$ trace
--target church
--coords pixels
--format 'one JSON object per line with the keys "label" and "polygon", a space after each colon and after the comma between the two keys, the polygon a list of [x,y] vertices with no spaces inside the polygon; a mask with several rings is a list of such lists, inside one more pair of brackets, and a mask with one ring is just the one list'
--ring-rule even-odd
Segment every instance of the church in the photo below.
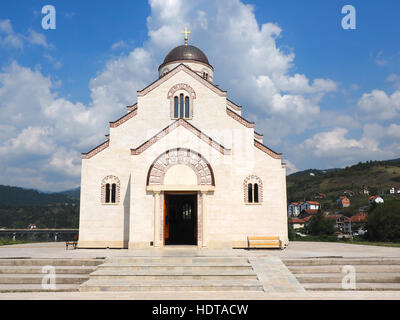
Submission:
{"label": "church", "polygon": [[158,69],[159,78],[137,93],[137,103],[127,107],[127,113],[109,124],[110,130],[103,143],[82,155],[80,218],[78,248],[123,248],[136,249],[177,245],[192,245],[201,248],[246,248],[248,236],[270,236],[279,237],[285,247],[288,243],[286,184],[286,170],[281,155],[263,144],[263,135],[254,131],[254,123],[242,117],[242,107],[228,99],[228,93],[214,84],[214,69],[203,51],[188,43],[185,29],[185,44],[175,48],[168,53]]}

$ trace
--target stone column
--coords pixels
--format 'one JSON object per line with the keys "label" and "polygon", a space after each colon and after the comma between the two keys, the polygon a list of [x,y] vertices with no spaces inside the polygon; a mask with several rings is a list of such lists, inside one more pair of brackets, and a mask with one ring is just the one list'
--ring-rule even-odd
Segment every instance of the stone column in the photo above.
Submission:
{"label": "stone column", "polygon": [[202,201],[202,247],[207,247],[207,234],[208,230],[207,225],[207,192],[203,191],[202,192],[202,197],[201,195]]}
{"label": "stone column", "polygon": [[160,235],[159,237],[160,231],[160,191],[155,191],[154,194],[154,247],[160,247]]}

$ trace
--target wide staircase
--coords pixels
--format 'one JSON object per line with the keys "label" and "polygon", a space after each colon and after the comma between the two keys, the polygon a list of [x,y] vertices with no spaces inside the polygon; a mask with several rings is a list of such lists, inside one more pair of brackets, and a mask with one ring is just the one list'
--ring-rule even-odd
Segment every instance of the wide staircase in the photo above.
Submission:
{"label": "wide staircase", "polygon": [[[38,259],[24,258],[6,259],[0,258],[0,292],[18,292],[65,291],[78,291],[80,285],[89,279],[89,274],[95,270],[99,264],[103,263],[104,259]],[[55,288],[49,289],[47,285],[50,284],[50,281],[45,281],[45,286],[42,286],[43,278],[49,275],[49,270],[46,266],[54,267],[55,275]]]}
{"label": "wide staircase", "polygon": [[[334,290],[349,290],[349,285],[342,286],[342,282],[344,277],[348,280],[349,275],[348,271],[355,271],[355,288],[351,290],[359,290],[370,291],[377,290],[381,291],[396,290],[400,290],[400,258],[299,258],[297,259],[283,259],[283,261],[290,271],[294,274],[301,285],[307,290],[319,291]],[[349,267],[342,268],[345,266],[353,266]]]}
{"label": "wide staircase", "polygon": [[249,291],[262,291],[263,288],[258,279],[256,274],[247,258],[223,257],[114,257],[106,260],[104,264],[98,266],[97,270],[90,274],[90,279],[80,286],[80,291],[84,292],[91,291],[240,291],[244,290]]}

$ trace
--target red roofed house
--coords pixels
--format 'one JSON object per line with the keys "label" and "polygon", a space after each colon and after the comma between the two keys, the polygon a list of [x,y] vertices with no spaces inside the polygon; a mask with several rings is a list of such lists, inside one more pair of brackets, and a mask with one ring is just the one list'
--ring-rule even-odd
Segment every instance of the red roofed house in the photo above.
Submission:
{"label": "red roofed house", "polygon": [[288,216],[291,217],[297,217],[300,213],[300,207],[298,202],[294,202],[288,205]]}
{"label": "red roofed house", "polygon": [[305,221],[304,219],[292,218],[288,220],[290,221],[289,222],[293,227],[293,229],[297,229],[302,228],[305,226]]}
{"label": "red roofed house", "polygon": [[338,215],[327,215],[326,217],[327,219],[331,219],[335,221],[336,227],[338,230],[344,233],[351,233],[351,219],[348,217],[341,214],[336,214]]}
{"label": "red roofed house", "polygon": [[351,217],[350,219],[352,223],[365,222],[367,221],[367,212],[360,212],[356,214]]}
{"label": "red roofed house", "polygon": [[378,196],[373,196],[369,197],[369,203],[371,204],[375,203],[374,202],[378,204],[380,203],[384,203],[384,201],[382,197]]}
{"label": "red roofed house", "polygon": [[349,199],[345,196],[340,196],[340,197],[337,201],[339,206],[343,208],[349,207],[350,205],[350,199]]}

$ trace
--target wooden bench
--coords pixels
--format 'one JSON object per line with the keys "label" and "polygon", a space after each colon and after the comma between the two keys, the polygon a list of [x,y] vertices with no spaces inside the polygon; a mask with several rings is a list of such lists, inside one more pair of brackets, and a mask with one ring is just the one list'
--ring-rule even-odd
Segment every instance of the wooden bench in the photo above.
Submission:
{"label": "wooden bench", "polygon": [[248,249],[253,248],[278,248],[283,249],[282,242],[279,237],[280,236],[249,236],[247,237],[248,243]]}
{"label": "wooden bench", "polygon": [[72,246],[74,250],[75,248],[76,250],[77,244],[79,242],[75,241],[67,241],[66,244],[66,250],[68,250],[69,246]]}

